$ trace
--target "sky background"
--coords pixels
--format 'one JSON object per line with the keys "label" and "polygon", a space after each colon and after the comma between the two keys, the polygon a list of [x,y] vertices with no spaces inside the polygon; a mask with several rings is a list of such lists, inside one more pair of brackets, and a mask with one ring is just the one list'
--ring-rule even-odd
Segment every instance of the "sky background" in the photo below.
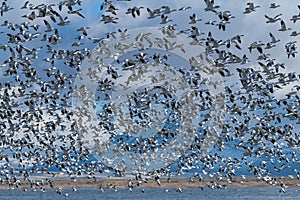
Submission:
{"label": "sky background", "polygon": [[[35,90],[39,91],[41,83],[53,80],[53,77],[48,78],[46,74],[47,69],[51,66],[51,62],[46,62],[47,58],[51,59],[51,54],[47,45],[50,45],[53,50],[79,50],[81,51],[94,49],[99,45],[92,42],[89,38],[105,38],[108,32],[118,32],[118,28],[122,30],[126,29],[131,31],[140,28],[156,27],[160,28],[166,25],[174,24],[177,31],[190,29],[189,16],[194,13],[203,20],[192,26],[197,26],[202,34],[203,38],[207,38],[208,32],[212,33],[213,38],[218,41],[220,40],[225,41],[237,35],[245,35],[242,37],[241,50],[232,47],[227,50],[241,57],[246,54],[250,62],[242,66],[238,64],[231,64],[227,67],[235,74],[229,78],[223,78],[227,81],[223,86],[235,84],[238,91],[240,88],[240,83],[236,83],[239,78],[235,68],[245,68],[250,67],[256,70],[261,70],[257,58],[260,54],[254,49],[251,54],[248,48],[254,41],[260,41],[266,44],[271,41],[268,33],[272,33],[280,42],[276,43],[276,47],[269,50],[265,49],[263,50],[265,54],[270,54],[270,59],[275,59],[274,62],[285,64],[285,69],[281,69],[281,72],[300,74],[300,67],[299,69],[300,58],[298,54],[293,58],[288,58],[285,48],[286,43],[295,41],[298,48],[300,36],[292,37],[290,35],[292,31],[300,31],[299,22],[294,23],[290,20],[293,15],[299,15],[299,11],[296,1],[273,1],[281,7],[274,9],[269,8],[270,2],[266,1],[252,1],[255,5],[259,5],[255,12],[247,14],[243,14],[246,7],[246,1],[227,0],[228,1],[215,1],[215,5],[221,6],[217,11],[230,11],[234,17],[226,27],[225,31],[219,30],[217,26],[213,25],[206,25],[205,23],[211,20],[219,22],[218,16],[213,12],[206,12],[204,1],[189,0],[175,1],[168,0],[160,1],[156,0],[150,1],[113,1],[113,4],[117,9],[118,24],[105,24],[101,21],[101,15],[113,15],[110,13],[104,13],[100,9],[102,1],[88,0],[84,0],[81,6],[76,6],[72,9],[80,9],[85,18],[72,14],[67,13],[68,9],[65,6],[60,13],[63,17],[68,17],[70,24],[66,26],[59,26],[48,17],[45,18],[51,25],[54,29],[57,28],[61,37],[60,43],[54,45],[48,42],[40,41],[45,33],[45,25],[42,19],[38,18],[30,22],[30,25],[37,24],[41,26],[37,32],[30,29],[25,31],[41,34],[36,38],[21,44],[30,49],[34,48],[38,49],[38,58],[32,60],[32,66],[36,71],[41,80],[37,82],[32,82],[33,87],[31,87],[29,93]],[[9,23],[18,24],[29,21],[22,16],[32,12],[30,9],[20,9],[26,1],[12,1],[8,0],[6,4],[15,9],[4,13],[0,20],[0,24],[3,24],[6,19]],[[167,15],[172,21],[166,24],[160,24],[161,20],[159,16],[153,19],[147,19],[149,15],[146,8],[153,10],[167,4],[172,9],[178,9],[185,6],[190,6],[193,8],[184,12],[173,12]],[[64,64],[65,60],[54,59],[56,65],[55,74],[58,70],[67,76],[71,75],[68,85],[71,87],[60,90],[61,94],[67,93],[75,85],[77,72],[76,68],[69,67]],[[5,71],[9,69],[8,65],[0,67],[0,82],[3,84],[8,81],[12,86],[20,87],[15,80],[16,76],[19,75],[22,80],[26,80],[21,71],[18,75],[5,76]],[[17,44],[8,43],[8,34],[14,34],[19,31],[8,30],[8,26],[1,26],[0,40],[2,45],[10,45],[16,52]],[[282,14],[281,18],[285,21],[286,25],[290,30],[283,32],[278,31],[280,28],[280,21],[267,25],[265,15],[272,16]],[[287,93],[294,91],[292,83],[280,89],[276,90],[273,96],[280,99],[285,98]],[[136,6],[142,6],[141,15],[135,18],[130,15],[126,14],[127,9]],[[10,54],[9,50],[0,50],[0,64],[5,62]],[[88,36],[84,37],[80,40],[74,39],[82,33],[76,30],[82,27],[89,27],[87,30]],[[43,116],[44,120],[53,120],[53,116],[45,112]],[[49,1],[36,1],[29,2],[36,5],[45,3],[49,5]],[[25,101],[26,97],[17,98],[12,98],[17,102]],[[72,46],[75,42],[80,42],[80,46]],[[198,53],[202,53],[205,48],[205,44]],[[211,56],[214,60],[217,56],[213,54]],[[60,1],[50,1],[56,4]],[[299,79],[294,83],[299,85]],[[73,101],[69,99],[70,107]],[[55,34],[51,31],[48,35]],[[57,6],[52,6],[57,10]],[[183,42],[178,39],[178,43]],[[66,119],[65,124],[69,123]],[[266,63],[263,59],[261,62]],[[23,137],[20,133],[19,137]]]}

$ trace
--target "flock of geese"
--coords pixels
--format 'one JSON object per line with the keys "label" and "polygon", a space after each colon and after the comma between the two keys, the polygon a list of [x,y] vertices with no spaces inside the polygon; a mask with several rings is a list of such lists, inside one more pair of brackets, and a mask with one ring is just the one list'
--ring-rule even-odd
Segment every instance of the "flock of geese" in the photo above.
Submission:
{"label": "flock of geese", "polygon": [[[171,177],[190,172],[192,180],[209,177],[230,182],[240,174],[239,170],[246,169],[247,173],[271,185],[281,185],[281,192],[285,192],[286,186],[283,182],[277,183],[276,177],[279,172],[294,171],[288,176],[292,179],[299,179],[299,149],[300,145],[299,128],[300,121],[299,72],[292,72],[291,60],[296,59],[300,31],[296,29],[300,19],[300,5],[295,6],[292,13],[279,13],[282,4],[272,3],[267,7],[249,2],[245,4],[244,10],[224,10],[219,1],[210,0],[198,1],[200,9],[195,9],[193,4],[178,7],[174,4],[165,5],[164,1],[157,7],[146,6],[150,2],[131,0],[102,1],[95,9],[100,18],[95,26],[84,26],[79,22],[89,19],[82,0],[58,0],[54,3],[33,3],[29,0],[22,4],[6,0],[1,1],[0,83],[0,182],[14,189],[25,183],[33,188],[42,188],[46,185],[53,187],[51,180],[36,181],[32,176],[38,173],[56,176],[61,173],[73,180],[82,176],[97,179],[97,175],[114,174],[120,176],[128,174],[138,175],[137,182],[142,185],[145,176],[151,176],[159,186],[161,177]],[[260,20],[266,27],[280,27],[256,41],[251,41],[249,35],[240,32],[234,25],[239,23],[239,16],[249,20],[261,11],[266,12]],[[123,25],[133,26],[141,23],[142,18],[144,23],[157,26],[155,32],[146,32],[142,29],[132,30]],[[19,20],[5,17],[14,11],[23,13]],[[228,147],[236,149],[237,155],[226,153]],[[127,185],[131,191],[136,184],[134,178]],[[97,84],[96,91],[89,89],[89,83]],[[72,106],[73,99],[79,99],[80,103]],[[279,52],[280,56],[272,57],[272,52]],[[94,34],[100,30],[111,30],[104,33]],[[93,120],[92,112],[96,112],[97,120]],[[77,81],[85,83],[78,87]],[[62,195],[62,189],[57,189],[58,193]],[[183,65],[174,67],[176,62]],[[87,61],[89,66],[81,66]],[[190,55],[192,47],[194,56]],[[278,11],[275,16],[270,14]],[[102,134],[107,136],[104,141]]]}

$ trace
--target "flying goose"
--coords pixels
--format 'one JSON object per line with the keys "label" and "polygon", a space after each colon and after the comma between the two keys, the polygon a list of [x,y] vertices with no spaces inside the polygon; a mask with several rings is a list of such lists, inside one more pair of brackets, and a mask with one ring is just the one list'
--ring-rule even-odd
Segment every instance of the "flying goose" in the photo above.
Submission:
{"label": "flying goose", "polygon": [[279,14],[274,17],[273,18],[267,15],[265,15],[265,18],[269,19],[265,22],[267,23],[274,23],[279,20],[281,20],[280,16],[283,14]]}
{"label": "flying goose", "polygon": [[291,28],[286,28],[286,27],[285,23],[282,19],[280,23],[281,24],[281,28],[278,30],[283,32],[284,31],[291,30]]}

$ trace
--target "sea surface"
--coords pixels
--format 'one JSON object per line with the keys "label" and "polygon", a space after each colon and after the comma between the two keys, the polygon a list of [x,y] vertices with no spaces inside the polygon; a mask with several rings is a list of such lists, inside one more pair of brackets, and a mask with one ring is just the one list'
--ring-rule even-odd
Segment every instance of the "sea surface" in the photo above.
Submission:
{"label": "sea surface", "polygon": [[144,188],[144,194],[140,188],[133,189],[132,192],[127,189],[118,189],[116,192],[112,189],[106,189],[104,192],[99,189],[77,189],[76,193],[69,189],[63,189],[61,194],[58,194],[56,190],[47,190],[43,192],[39,190],[35,191],[31,190],[26,191],[20,190],[0,190],[0,200],[13,200],[17,199],[28,200],[58,200],[62,199],[83,200],[81,199],[87,200],[112,199],[133,200],[135,199],[140,200],[159,199],[157,200],[169,199],[173,200],[194,199],[223,200],[227,199],[234,200],[247,200],[245,199],[254,200],[252,199],[258,200],[291,199],[300,200],[300,188],[288,188],[285,193],[279,193],[280,188],[276,187],[230,187],[226,189],[216,189],[204,188],[203,190],[199,189],[186,189],[181,192],[177,192],[173,189],[162,189]]}

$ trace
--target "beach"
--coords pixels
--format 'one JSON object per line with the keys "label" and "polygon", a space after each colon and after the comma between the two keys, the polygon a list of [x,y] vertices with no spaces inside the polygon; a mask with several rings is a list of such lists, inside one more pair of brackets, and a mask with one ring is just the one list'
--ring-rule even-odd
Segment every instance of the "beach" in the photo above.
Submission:
{"label": "beach", "polygon": [[280,186],[281,181],[288,187],[300,187],[300,180],[296,178],[284,177],[279,177],[273,178],[272,184],[266,182],[257,178],[252,178],[254,177],[244,179],[239,177],[233,178],[230,182],[227,180],[217,180],[213,178],[205,178],[200,180],[196,178],[192,180],[189,178],[160,178],[160,185],[156,182],[154,178],[147,178],[147,181],[142,183],[137,180],[133,177],[115,177],[83,178],[73,179],[67,178],[63,178],[57,177],[52,179],[43,177],[43,178],[34,177],[30,179],[30,182],[22,180],[18,181],[19,184],[13,184],[3,183],[0,185],[0,189],[28,189],[32,188],[37,189],[47,189],[70,188],[101,188],[105,189],[110,188],[128,188],[128,182],[131,181],[133,188],[175,188],[173,189],[182,188],[180,189],[199,188],[210,187],[215,188],[238,187],[261,187]]}

